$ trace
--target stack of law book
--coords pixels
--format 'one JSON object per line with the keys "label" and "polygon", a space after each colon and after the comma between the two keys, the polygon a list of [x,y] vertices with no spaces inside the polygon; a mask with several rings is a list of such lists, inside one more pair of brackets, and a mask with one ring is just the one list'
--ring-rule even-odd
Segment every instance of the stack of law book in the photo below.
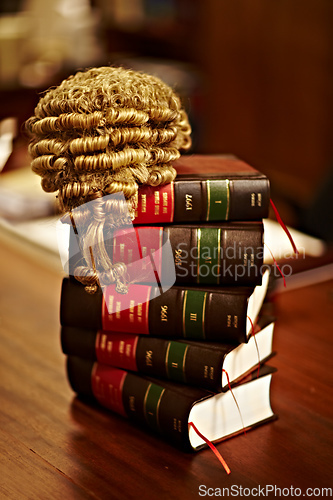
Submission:
{"label": "stack of law book", "polygon": [[[114,230],[104,246],[114,262],[126,262],[130,282],[126,293],[120,293],[114,285],[100,286],[95,293],[89,293],[71,274],[63,279],[61,295],[61,345],[67,360],[67,375],[73,391],[79,395],[87,397],[161,435],[169,441],[185,449],[198,450],[208,441],[217,442],[276,418],[270,406],[270,390],[273,370],[266,362],[272,355],[274,320],[263,313],[270,272],[264,272],[263,252],[263,218],[267,217],[270,197],[268,178],[236,157],[193,155],[183,157],[174,164],[178,173],[174,182],[158,187],[139,187],[136,216],[131,230]],[[80,257],[79,251],[70,267],[78,264]],[[150,263],[151,272],[146,273]]]}

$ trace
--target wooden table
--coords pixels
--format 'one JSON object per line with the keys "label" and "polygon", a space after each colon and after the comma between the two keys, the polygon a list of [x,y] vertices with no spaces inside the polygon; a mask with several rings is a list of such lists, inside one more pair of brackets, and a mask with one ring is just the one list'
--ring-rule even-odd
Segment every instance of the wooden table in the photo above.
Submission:
{"label": "wooden table", "polygon": [[[264,496],[266,485],[277,496],[298,496],[306,493],[307,488],[329,488],[333,488],[333,407],[332,403],[333,311],[333,282],[329,281],[279,294],[275,300],[278,319],[275,332],[274,347],[278,354],[271,363],[279,369],[272,381],[272,406],[280,419],[220,444],[218,448],[232,471],[228,477],[209,448],[194,454],[182,453],[163,441],[134,426],[126,420],[96,407],[87,406],[75,398],[66,380],[64,357],[61,352],[59,329],[59,300],[62,275],[38,258],[34,259],[14,246],[1,241],[0,250],[1,274],[0,305],[0,498],[13,500],[28,499],[175,499],[194,499],[220,492],[215,488],[229,488],[229,496],[248,496],[251,488],[254,496]],[[312,491],[318,496],[319,489]]]}

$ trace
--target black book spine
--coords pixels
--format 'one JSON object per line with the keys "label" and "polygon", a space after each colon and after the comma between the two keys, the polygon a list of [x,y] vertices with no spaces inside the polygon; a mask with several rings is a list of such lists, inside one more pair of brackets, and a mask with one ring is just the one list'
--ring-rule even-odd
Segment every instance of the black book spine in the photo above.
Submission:
{"label": "black book spine", "polygon": [[103,406],[161,435],[176,446],[190,450],[188,431],[188,418],[192,405],[198,400],[210,395],[204,391],[192,388],[187,388],[187,396],[181,389],[173,390],[164,383],[159,383],[122,370],[86,360],[76,357],[69,356],[67,360],[67,373],[70,384],[74,392],[81,396],[93,398]]}
{"label": "black book spine", "polygon": [[[217,289],[201,287],[186,288],[180,287],[172,287],[160,295],[158,287],[145,287],[141,285],[133,285],[129,287],[128,293],[123,295],[116,292],[114,284],[109,286],[104,290],[104,296],[100,289],[94,294],[88,294],[80,283],[64,277],[61,292],[60,319],[62,326],[68,326],[92,329],[150,335],[160,337],[215,341],[226,343],[237,344],[247,341],[246,323],[248,299],[254,288],[240,287]],[[137,303],[129,308],[126,304],[122,309],[122,300],[131,303],[132,291],[142,286],[148,299],[146,303]],[[113,310],[116,302],[118,310]]]}
{"label": "black book spine", "polygon": [[213,349],[199,343],[189,343],[158,338],[83,329],[63,326],[61,330],[61,341],[64,354],[75,356],[131,371],[138,372],[149,376],[186,384],[217,392],[222,389],[222,368],[225,355],[233,348],[229,345],[222,345]]}
{"label": "black book spine", "polygon": [[[126,265],[127,273],[130,282],[156,285],[158,280],[164,285],[169,285],[171,279],[177,285],[220,285],[227,286],[234,285],[253,286],[261,283],[263,267],[263,222],[234,222],[221,224],[188,225],[146,226],[129,227],[118,230],[105,230],[104,241],[106,251],[113,263],[121,262]],[[71,231],[70,254],[68,274],[74,276],[78,266],[84,263],[74,231]],[[98,244],[93,249],[94,259],[97,271],[105,272],[100,264],[98,250]]]}
{"label": "black book spine", "polygon": [[265,175],[259,173],[250,175],[244,172],[237,176],[233,174],[208,174],[208,176],[198,175],[178,175],[172,183],[159,186],[141,186],[138,193],[138,202],[134,224],[183,223],[225,221],[258,221],[268,216],[270,193],[270,186],[269,181]]}
{"label": "black book spine", "polygon": [[174,217],[173,222],[222,221],[233,221],[260,220],[268,216],[270,193],[270,187],[268,179],[263,175],[249,176],[248,178],[228,179],[221,177],[213,176],[209,179],[200,180],[192,179],[187,180],[179,178],[174,181]]}
{"label": "black book spine", "polygon": [[[241,285],[250,286],[260,284],[262,279],[263,259],[263,226],[262,222],[254,223],[236,223],[225,225],[208,225],[199,227],[187,226],[164,226],[164,238],[170,241],[173,253],[176,279],[176,284],[205,285]],[[168,265],[163,266],[162,259],[162,283],[167,281],[170,270]]]}

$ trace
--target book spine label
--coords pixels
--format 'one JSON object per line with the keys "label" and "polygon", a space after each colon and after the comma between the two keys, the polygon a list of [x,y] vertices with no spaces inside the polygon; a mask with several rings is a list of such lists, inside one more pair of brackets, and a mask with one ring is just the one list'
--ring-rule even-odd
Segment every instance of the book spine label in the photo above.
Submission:
{"label": "book spine label", "polygon": [[178,342],[170,341],[168,344],[165,358],[165,362],[167,377],[171,380],[176,381],[182,383],[186,383],[187,381],[185,364],[189,348],[189,345]]}
{"label": "book spine label", "polygon": [[91,385],[93,393],[98,402],[105,407],[121,415],[126,417],[127,413],[123,404],[123,388],[127,373],[115,368],[94,363],[91,375]]}
{"label": "book spine label", "polygon": [[151,186],[143,186],[139,189],[135,214],[134,224],[168,223],[174,221],[174,182],[155,187]]}
{"label": "book spine label", "polygon": [[183,316],[182,327],[183,325],[183,337],[195,339],[206,339],[205,330],[205,312],[208,292],[185,290],[182,308]]}
{"label": "book spine label", "polygon": [[158,383],[140,377],[135,374],[128,373],[123,390],[123,404],[128,417],[136,422],[145,425],[152,430],[156,431],[174,444],[184,447],[188,447],[188,417],[190,409],[194,401],[201,398],[205,392],[201,390],[195,390],[193,397],[184,396],[182,391],[169,390],[168,385]]}
{"label": "book spine label", "polygon": [[207,201],[206,212],[206,221],[221,221],[229,219],[230,203],[230,183],[229,179],[224,179],[222,180],[207,180],[205,184],[206,184],[206,197]]}
{"label": "book spine label", "polygon": [[132,371],[137,371],[136,354],[137,346],[139,337],[130,334],[113,332],[112,334],[102,331],[98,331],[96,335],[95,348],[96,357],[99,362],[103,364],[119,367]]}
{"label": "book spine label", "polygon": [[196,275],[196,280],[198,284],[213,284],[220,285],[221,269],[221,228],[198,228],[197,233],[197,243],[198,253]]}
{"label": "book spine label", "polygon": [[[169,239],[172,250],[177,284],[218,285],[232,285],[236,284],[252,286],[261,283],[261,274],[263,262],[263,227],[261,223],[242,225],[235,223],[233,225],[192,227],[188,226],[169,226],[164,228],[165,236]],[[168,272],[167,266],[162,267],[162,282],[167,282]]]}
{"label": "book spine label", "polygon": [[171,288],[166,292],[153,298],[150,303],[149,318],[149,330],[151,335],[170,337],[170,336],[196,340],[216,340],[233,343],[246,341],[246,329],[247,303],[250,292],[246,291],[241,292],[236,290],[228,293],[205,291],[194,288],[183,289]]}
{"label": "book spine label", "polygon": [[188,445],[188,436],[187,421],[191,400],[184,399],[182,395],[169,391],[164,387],[154,382],[119,369],[94,363],[91,375],[91,385],[93,394],[97,401],[106,408],[132,420],[170,439],[176,444]]}
{"label": "book spine label", "polygon": [[143,408],[145,419],[149,427],[156,431],[161,432],[159,417],[159,410],[162,399],[165,389],[157,384],[150,383],[145,394],[143,404]]}
{"label": "book spine label", "polygon": [[240,178],[212,178],[191,179],[177,178],[174,182],[157,187],[147,186],[141,186],[138,193],[134,224],[140,225],[159,223],[212,221],[243,220],[259,220],[268,216],[270,189],[269,181],[265,176]]}
{"label": "book spine label", "polygon": [[131,333],[144,334],[149,334],[149,303],[152,286],[137,285],[131,284],[127,294],[121,294],[117,292],[114,285],[110,285],[104,288],[102,307],[102,329],[107,330]]}
{"label": "book spine label", "polygon": [[132,227],[114,231],[111,239],[107,241],[110,245],[108,252],[112,257],[113,262],[124,262],[127,267],[127,273],[129,282],[139,282],[155,284],[161,274],[162,270],[163,227],[144,227]]}

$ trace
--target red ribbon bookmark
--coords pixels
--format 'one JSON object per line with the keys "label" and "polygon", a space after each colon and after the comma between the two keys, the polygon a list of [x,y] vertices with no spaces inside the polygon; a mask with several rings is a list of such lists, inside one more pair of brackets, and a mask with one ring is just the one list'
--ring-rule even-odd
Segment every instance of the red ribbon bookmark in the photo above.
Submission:
{"label": "red ribbon bookmark", "polygon": [[292,246],[295,254],[297,254],[299,253],[294,242],[292,237],[288,229],[281,218],[275,205],[272,200],[271,198],[270,201],[270,202],[273,209],[278,222],[280,222],[279,223],[289,239]]}
{"label": "red ribbon bookmark", "polygon": [[231,472],[227,464],[219,452],[216,448],[211,441],[210,441],[202,434],[200,432],[197,428],[193,422],[189,422],[189,424],[188,425],[192,427],[199,437],[205,441],[206,443],[214,453],[224,468],[227,474],[230,474]]}

